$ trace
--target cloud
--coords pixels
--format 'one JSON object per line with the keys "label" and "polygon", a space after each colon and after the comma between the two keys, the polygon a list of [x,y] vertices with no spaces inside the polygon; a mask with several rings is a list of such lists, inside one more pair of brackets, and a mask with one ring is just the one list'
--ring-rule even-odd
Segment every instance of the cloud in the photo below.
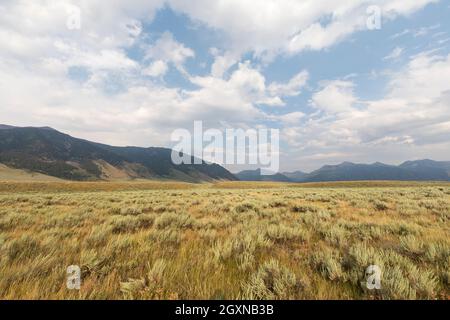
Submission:
{"label": "cloud", "polygon": [[419,37],[428,35],[430,31],[436,30],[436,29],[440,28],[440,25],[438,24],[433,25],[428,27],[423,27],[413,32],[414,37]]}
{"label": "cloud", "polygon": [[[239,63],[236,70],[226,79],[219,77],[210,76],[202,77],[190,77],[192,83],[200,87],[200,89],[186,93],[189,98],[194,99],[196,105],[203,105],[206,113],[213,108],[214,112],[220,110],[231,115],[235,112],[238,119],[244,120],[247,113],[252,117],[257,116],[261,119],[263,113],[257,109],[257,105],[276,106],[283,106],[284,104],[279,95],[273,95],[266,85],[266,79],[258,70],[252,67],[249,61],[243,63]],[[219,113],[215,116],[221,115],[223,113]]]}
{"label": "cloud", "polygon": [[161,60],[157,60],[153,62],[152,62],[147,68],[142,71],[143,74],[148,76],[155,77],[164,76],[168,70],[168,66],[167,63]]}
{"label": "cloud", "polygon": [[413,57],[402,72],[395,74],[390,80],[388,86],[390,90],[389,97],[398,99],[398,98],[417,103],[430,103],[442,97],[444,93],[450,90],[450,55],[445,56],[435,55],[429,52],[423,52]]}
{"label": "cloud", "polygon": [[268,89],[272,96],[296,96],[300,94],[302,89],[306,84],[309,77],[309,73],[305,70],[303,70],[292,78],[288,82],[283,84],[274,82],[275,83],[271,83]]}
{"label": "cloud", "polygon": [[352,20],[354,24],[339,21],[333,22],[326,26],[323,26],[319,23],[315,23],[311,25],[292,38],[287,45],[287,51],[292,54],[294,54],[308,49],[311,50],[321,50],[331,46],[343,39],[348,35],[355,31],[357,25],[363,26],[364,19],[360,15],[359,19]]}
{"label": "cloud", "polygon": [[260,57],[272,57],[279,53],[295,54],[304,50],[321,50],[331,46],[346,38],[355,32],[367,29],[367,8],[372,5],[378,6],[382,13],[382,17],[385,22],[401,16],[407,16],[438,0],[384,0],[368,1],[364,0],[330,1],[324,2],[313,0],[268,0],[264,1],[240,0],[217,1],[203,0],[192,0],[188,2],[181,0],[169,0],[168,2],[172,8],[187,15],[192,19],[215,29],[222,30],[228,36],[229,51],[241,54],[245,52],[253,52]]}
{"label": "cloud", "polygon": [[279,116],[275,116],[274,119],[275,119],[282,122],[283,125],[289,126],[294,125],[298,125],[301,120],[301,119],[305,118],[306,115],[302,112],[296,111],[298,112],[293,112],[289,113]]}
{"label": "cloud", "polygon": [[2,122],[20,125],[48,125],[78,136],[113,144],[129,144],[146,146],[155,145],[168,145],[171,131],[177,128],[190,128],[194,120],[202,120],[216,127],[221,127],[220,122],[225,121],[236,127],[257,123],[268,116],[257,108],[257,102],[266,103],[269,98],[265,84],[265,78],[248,64],[243,63],[226,80],[210,76],[190,78],[197,88],[189,90],[177,88],[167,88],[162,85],[131,78],[124,81],[126,85],[122,90],[111,95],[99,90],[108,74],[98,72],[86,82],[76,82],[59,75],[37,70],[31,71],[19,64],[14,65],[1,62],[0,67],[0,97],[2,97]]}
{"label": "cloud", "polygon": [[187,59],[195,57],[195,53],[192,49],[187,47],[183,44],[175,40],[173,36],[170,32],[164,32],[158,40],[151,46],[146,50],[146,59],[150,59],[160,61],[167,63],[171,63],[182,73],[186,74],[186,71],[184,69],[184,64]]}
{"label": "cloud", "polygon": [[[450,57],[428,52],[412,57],[402,70],[391,73],[382,98],[365,101],[355,93],[356,84],[348,79],[321,81],[309,104],[299,111],[287,106],[287,98],[299,96],[315,77],[299,66],[298,73],[286,81],[270,82],[265,73],[266,62],[276,58],[283,59],[307,50],[324,50],[366,29],[367,5],[378,5],[382,9],[383,23],[418,11],[435,0],[321,1],[273,0],[260,1],[242,0],[215,1],[205,0],[141,0],[117,1],[83,0],[79,1],[7,0],[0,3],[0,115],[3,122],[19,125],[48,125],[78,136],[113,144],[168,145],[171,129],[190,126],[194,120],[202,120],[218,128],[222,120],[235,127],[256,126],[268,121],[283,125],[283,139],[307,156],[316,154],[331,155],[384,154],[387,158],[397,156],[402,152],[407,155],[419,155],[427,151],[448,152],[450,89]],[[184,67],[191,58],[197,63],[202,55],[191,43],[180,43],[171,32],[159,33],[155,41],[148,43],[156,34],[145,34],[144,26],[151,24],[156,12],[167,5],[187,17],[194,26],[220,32],[221,40],[217,48],[210,51],[213,59],[209,74],[189,74]],[[190,83],[185,86],[177,84],[170,87],[161,80],[171,67],[178,69]],[[67,20],[74,2],[78,5],[81,15],[81,29],[68,30]],[[145,50],[146,60],[139,59],[134,50]],[[315,110],[313,114],[305,113],[310,106]],[[242,62],[243,56],[253,62]],[[287,107],[275,110],[267,107]],[[284,115],[279,115],[280,110],[286,110]]]}
{"label": "cloud", "polygon": [[440,56],[425,52],[411,58],[405,67],[397,72],[391,74],[386,88],[387,94],[379,99],[364,101],[355,95],[353,91],[354,85],[350,82],[335,80],[323,83],[320,90],[313,95],[312,105],[327,113],[310,115],[302,120],[302,126],[288,126],[283,129],[283,135],[289,144],[298,148],[299,158],[316,154],[342,152],[353,154],[348,160],[371,161],[376,154],[377,159],[405,160],[409,158],[426,157],[431,152],[437,157],[445,158],[448,154],[444,150],[450,147],[449,138],[450,132],[450,55]]}
{"label": "cloud", "polygon": [[400,47],[397,47],[393,49],[388,55],[383,58],[385,60],[394,60],[399,58],[403,53],[404,49]]}
{"label": "cloud", "polygon": [[233,53],[227,52],[225,54],[221,55],[218,54],[217,49],[213,48],[212,52],[215,57],[215,59],[211,67],[211,75],[215,77],[223,77],[224,73],[231,67],[237,63],[239,59],[239,57]]}
{"label": "cloud", "polygon": [[313,94],[310,104],[315,108],[329,113],[340,113],[348,111],[353,110],[353,105],[357,100],[353,92],[354,86],[353,82],[349,81],[337,80],[322,82],[321,86],[321,90]]}

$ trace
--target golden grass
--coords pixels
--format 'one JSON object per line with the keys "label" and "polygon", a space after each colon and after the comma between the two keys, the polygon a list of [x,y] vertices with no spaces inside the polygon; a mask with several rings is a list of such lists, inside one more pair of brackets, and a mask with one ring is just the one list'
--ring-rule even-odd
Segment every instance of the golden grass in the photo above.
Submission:
{"label": "golden grass", "polygon": [[[0,299],[332,299],[449,299],[450,267],[450,185],[429,183],[356,183],[300,185],[277,183],[250,183],[234,182],[198,185],[173,182],[29,182],[25,183],[1,182],[0,187]],[[366,267],[375,263],[382,268],[381,291],[370,291],[361,285]],[[82,272],[81,290],[67,290],[66,285],[66,268],[70,265],[80,265]]]}
{"label": "golden grass", "polygon": [[53,192],[104,192],[127,191],[152,190],[165,190],[188,189],[198,188],[202,186],[202,184],[194,184],[170,181],[151,181],[145,180],[141,181],[117,181],[113,182],[103,181],[84,182],[64,181],[51,182],[39,181],[6,181],[0,182],[0,193],[27,192],[41,193],[46,192],[52,193]]}
{"label": "golden grass", "polygon": [[64,181],[58,178],[34,172],[29,172],[24,170],[11,168],[5,165],[0,163],[0,181],[21,181],[25,182],[36,181]]}

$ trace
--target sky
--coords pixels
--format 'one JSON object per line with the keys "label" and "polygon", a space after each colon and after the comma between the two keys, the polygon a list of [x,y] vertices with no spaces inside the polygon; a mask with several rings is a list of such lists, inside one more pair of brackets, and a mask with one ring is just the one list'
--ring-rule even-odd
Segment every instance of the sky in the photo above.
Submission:
{"label": "sky", "polygon": [[159,146],[172,147],[171,133],[178,128],[192,129],[194,121],[201,120],[206,128],[274,128],[280,130],[280,171],[310,171],[326,164],[336,164],[346,161],[361,163],[383,162],[393,164],[418,159],[450,160],[450,2],[443,0],[252,0],[78,0],[0,0],[0,123],[21,126],[48,126],[80,138],[114,145]]}

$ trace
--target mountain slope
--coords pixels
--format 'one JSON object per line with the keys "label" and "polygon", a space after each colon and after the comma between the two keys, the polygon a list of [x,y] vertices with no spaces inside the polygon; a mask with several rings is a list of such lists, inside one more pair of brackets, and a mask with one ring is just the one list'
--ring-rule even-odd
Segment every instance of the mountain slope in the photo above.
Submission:
{"label": "mountain slope", "polygon": [[443,169],[450,177],[450,161],[435,161],[427,159],[423,160],[411,161],[407,161],[400,165],[399,167],[406,169],[413,170],[417,172],[421,172],[426,173],[431,171],[436,172],[440,171],[441,173]]}
{"label": "mountain slope", "polygon": [[290,180],[294,182],[300,182],[304,180],[307,176],[309,174],[302,171],[296,171],[294,172],[283,172],[282,174]]}
{"label": "mountain slope", "polygon": [[15,169],[5,166],[7,165],[0,164],[0,180],[3,181],[40,181],[38,182],[47,181],[65,181],[58,178],[42,174],[19,169]]}
{"label": "mountain slope", "polygon": [[75,138],[47,127],[42,128],[26,127],[22,128],[0,125],[0,162],[14,168],[28,170],[60,178],[75,180],[89,180],[118,178],[122,179],[139,178],[156,178],[173,179],[194,182],[214,180],[233,180],[237,179],[228,171],[217,164],[185,165],[174,165],[171,160],[172,150],[163,148],[115,147]]}
{"label": "mountain slope", "polygon": [[305,173],[301,171],[291,172],[282,172],[284,173],[268,176],[261,176],[259,170],[241,172],[235,175],[241,180],[246,181],[274,181],[297,182],[317,182],[350,181],[362,181],[369,180],[378,181],[382,180],[401,181],[450,181],[450,162],[427,160],[420,160],[416,161],[408,161],[398,166],[384,164],[379,162],[371,164],[357,164],[346,162],[336,165],[326,165],[321,168],[310,173]]}
{"label": "mountain slope", "polygon": [[271,181],[286,182],[290,182],[291,180],[287,177],[282,174],[278,173],[273,175],[262,175],[261,173],[261,169],[258,169],[254,170],[248,170],[242,171],[234,175],[240,180],[245,181]]}
{"label": "mountain slope", "polygon": [[447,162],[440,163],[430,160],[424,163],[420,162],[407,162],[399,166],[387,165],[379,162],[372,164],[356,164],[347,162],[337,165],[327,165],[304,176],[299,182],[313,182],[336,181],[386,180],[421,181],[446,181],[450,180],[450,167]]}

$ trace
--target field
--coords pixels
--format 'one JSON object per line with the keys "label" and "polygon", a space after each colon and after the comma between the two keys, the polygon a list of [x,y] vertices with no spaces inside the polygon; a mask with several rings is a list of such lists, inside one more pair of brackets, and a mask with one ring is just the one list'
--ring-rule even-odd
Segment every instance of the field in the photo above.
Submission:
{"label": "field", "polygon": [[[391,183],[375,182],[296,185],[290,184],[238,182],[194,185],[170,182],[77,183],[57,182],[0,182],[0,299],[450,299],[450,183]],[[381,290],[368,290],[364,284],[366,267],[377,264],[381,269]],[[82,275],[81,290],[70,290],[66,287],[67,269],[71,264],[80,266]]]}

